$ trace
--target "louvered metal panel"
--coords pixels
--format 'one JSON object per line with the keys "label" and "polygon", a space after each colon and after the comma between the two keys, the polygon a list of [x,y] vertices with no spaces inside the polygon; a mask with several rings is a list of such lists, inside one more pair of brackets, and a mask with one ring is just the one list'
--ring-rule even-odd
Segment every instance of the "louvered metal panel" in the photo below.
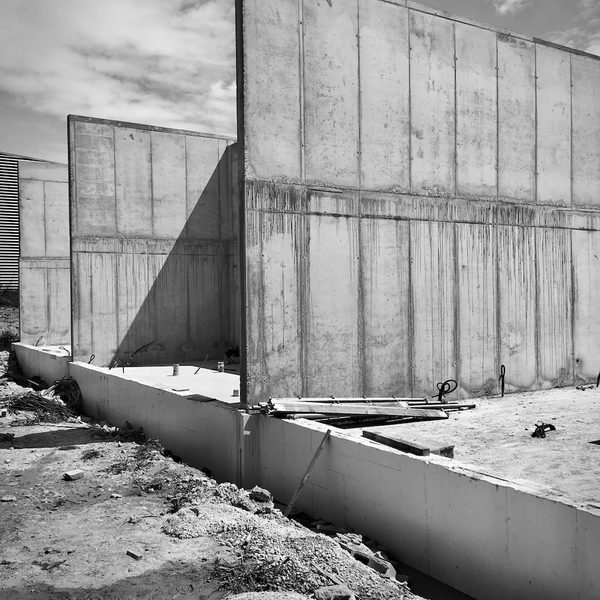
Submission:
{"label": "louvered metal panel", "polygon": [[17,290],[19,282],[19,196],[18,173],[18,159],[11,155],[0,153],[0,290],[6,289]]}

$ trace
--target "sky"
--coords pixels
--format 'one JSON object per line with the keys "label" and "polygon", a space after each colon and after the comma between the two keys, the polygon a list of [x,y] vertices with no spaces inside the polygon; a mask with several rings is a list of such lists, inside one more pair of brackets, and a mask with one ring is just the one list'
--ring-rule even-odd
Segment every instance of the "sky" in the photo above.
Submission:
{"label": "sky", "polygon": [[[215,133],[236,135],[234,0],[0,0],[0,150],[66,163],[66,114],[74,114]],[[600,0],[425,0],[423,4],[495,26],[530,35],[600,55]]]}

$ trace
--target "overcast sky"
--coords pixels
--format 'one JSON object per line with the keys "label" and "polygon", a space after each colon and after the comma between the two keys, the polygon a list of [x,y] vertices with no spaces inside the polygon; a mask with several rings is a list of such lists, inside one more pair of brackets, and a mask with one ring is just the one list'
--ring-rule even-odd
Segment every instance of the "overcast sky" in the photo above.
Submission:
{"label": "overcast sky", "polygon": [[[0,150],[66,162],[65,117],[69,113],[226,134],[235,134],[235,48],[233,0],[0,0]],[[519,32],[600,54],[600,0],[427,0],[426,5]]]}

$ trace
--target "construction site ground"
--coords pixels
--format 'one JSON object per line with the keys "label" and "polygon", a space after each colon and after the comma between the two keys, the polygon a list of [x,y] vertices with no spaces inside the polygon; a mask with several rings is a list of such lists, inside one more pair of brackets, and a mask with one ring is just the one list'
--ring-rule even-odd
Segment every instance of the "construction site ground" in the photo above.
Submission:
{"label": "construction site ground", "polygon": [[[300,600],[314,597],[315,590],[338,582],[351,589],[359,600],[419,599],[418,592],[433,600],[462,600],[466,597],[394,561],[401,580],[408,574],[411,590],[398,580],[386,578],[342,548],[334,531],[319,533],[314,522],[286,519],[265,492],[252,494],[229,483],[218,484],[207,474],[166,456],[158,443],[129,438],[139,432],[113,428],[80,417],[69,422],[37,423],[25,413],[9,414],[0,421],[0,600],[122,600],[131,598],[178,599]],[[0,378],[0,401],[25,390],[14,382]],[[0,376],[6,368],[8,352],[0,352]],[[64,474],[77,469],[83,477],[66,481]],[[376,543],[364,540],[374,552]]]}
{"label": "construction site ground", "polygon": [[[547,497],[560,498],[583,505],[592,510],[600,509],[600,388],[592,384],[575,388],[559,388],[465,401],[476,403],[476,409],[450,413],[447,420],[407,422],[401,424],[364,428],[379,432],[392,432],[410,441],[443,445],[454,445],[454,457],[442,460],[469,464],[474,471],[521,484]],[[536,423],[552,424],[556,430],[549,430],[544,438],[532,438]],[[358,428],[347,431],[361,436],[362,430]]]}

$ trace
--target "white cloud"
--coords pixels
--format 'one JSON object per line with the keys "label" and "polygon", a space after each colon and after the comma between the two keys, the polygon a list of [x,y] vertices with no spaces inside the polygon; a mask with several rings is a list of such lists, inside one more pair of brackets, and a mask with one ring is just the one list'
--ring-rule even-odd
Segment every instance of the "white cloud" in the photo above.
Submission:
{"label": "white cloud", "polygon": [[494,5],[497,12],[502,15],[512,15],[517,13],[527,7],[529,3],[528,0],[493,0]]}
{"label": "white cloud", "polygon": [[102,0],[1,0],[0,7],[3,34],[0,38],[0,89],[18,100],[22,107],[63,118],[70,113],[223,133],[235,133],[235,48],[233,0]]}
{"label": "white cloud", "polygon": [[551,33],[549,38],[555,42],[573,48],[591,53],[600,56],[600,4],[595,0],[580,0],[580,9],[577,17],[572,20],[567,29]]}

